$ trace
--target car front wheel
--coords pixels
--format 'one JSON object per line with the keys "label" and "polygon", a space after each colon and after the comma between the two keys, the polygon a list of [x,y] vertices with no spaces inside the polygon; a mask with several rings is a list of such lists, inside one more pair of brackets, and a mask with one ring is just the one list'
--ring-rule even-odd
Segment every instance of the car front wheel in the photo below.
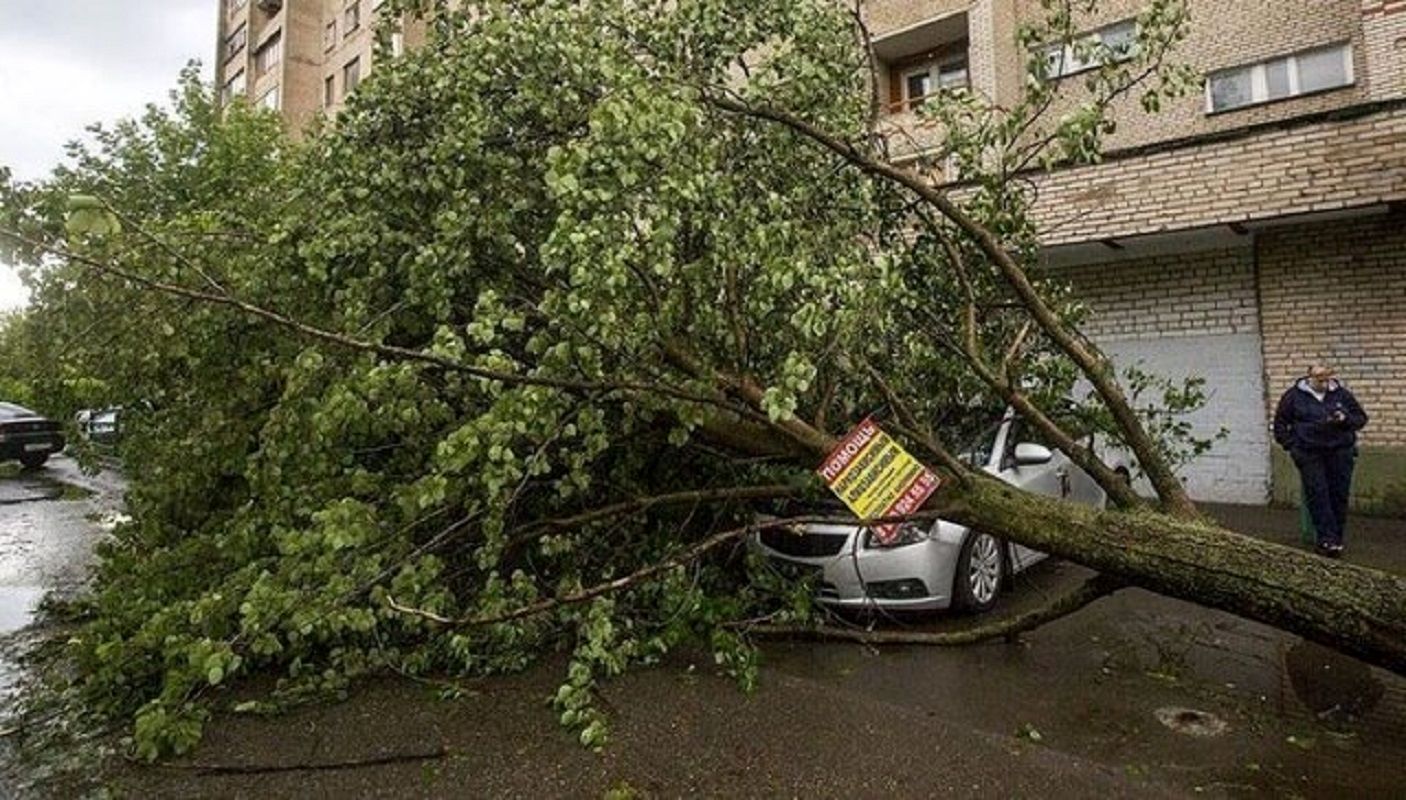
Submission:
{"label": "car front wheel", "polygon": [[33,470],[41,467],[45,464],[49,457],[46,452],[41,454],[26,454],[20,457],[21,463],[25,469]]}
{"label": "car front wheel", "polygon": [[996,604],[1006,573],[1006,564],[1001,541],[990,534],[982,532],[973,532],[967,537],[960,550],[954,582],[954,601],[958,609],[974,613],[981,613],[989,610]]}

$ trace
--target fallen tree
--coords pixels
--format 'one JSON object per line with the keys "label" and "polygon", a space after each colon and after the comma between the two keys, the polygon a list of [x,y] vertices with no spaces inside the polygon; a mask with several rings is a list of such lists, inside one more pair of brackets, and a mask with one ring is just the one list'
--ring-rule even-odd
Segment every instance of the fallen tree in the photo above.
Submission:
{"label": "fallen tree", "polygon": [[[0,184],[0,240],[39,270],[26,335],[63,374],[91,375],[133,411],[126,449],[133,519],[105,548],[85,626],[73,640],[80,702],[106,716],[134,714],[138,753],[147,758],[192,746],[211,704],[232,677],[263,669],[283,674],[286,696],[342,690],[351,678],[378,669],[480,673],[519,669],[547,651],[570,649],[573,662],[555,704],[588,745],[602,741],[604,720],[591,704],[593,682],[687,642],[706,641],[745,683],[756,669],[742,619],[813,630],[804,588],[747,581],[720,555],[755,529],[755,501],[819,493],[811,471],[849,426],[882,406],[889,426],[947,479],[924,511],[1096,568],[1099,578],[1026,622],[1074,610],[1123,585],[1139,586],[1272,624],[1398,672],[1406,672],[1406,581],[1239,536],[1202,520],[1174,475],[1177,461],[1205,446],[1169,422],[1195,395],[1171,386],[1161,406],[1132,398],[1114,367],[1078,330],[1082,307],[1061,283],[1030,269],[1037,246],[1022,172],[1037,165],[1096,158],[1116,100],[1135,92],[1149,108],[1186,78],[1167,56],[1185,31],[1180,4],[1156,0],[1140,18],[1141,44],[1130,57],[1108,52],[1072,101],[1042,76],[1038,55],[1022,102],[1000,110],[970,92],[933,97],[923,112],[944,131],[943,147],[897,166],[874,109],[875,81],[862,23],[830,2],[696,0],[671,3],[481,2],[462,15],[441,7],[425,51],[380,65],[334,127],[290,144],[271,117],[239,105],[223,110],[191,79],[167,111],[98,135],[96,144],[42,185]],[[1117,509],[1093,512],[1023,494],[964,468],[952,430],[968,410],[1011,404],[1105,488]],[[1094,387],[1085,414],[1133,452],[1158,496],[1144,502],[1052,410],[1080,377]],[[1076,5],[1052,3],[1050,20],[1022,34],[1027,45],[1072,39],[1080,24]],[[73,401],[69,383],[36,375],[36,390],[57,408]],[[933,170],[956,163],[960,190],[937,187]]]}

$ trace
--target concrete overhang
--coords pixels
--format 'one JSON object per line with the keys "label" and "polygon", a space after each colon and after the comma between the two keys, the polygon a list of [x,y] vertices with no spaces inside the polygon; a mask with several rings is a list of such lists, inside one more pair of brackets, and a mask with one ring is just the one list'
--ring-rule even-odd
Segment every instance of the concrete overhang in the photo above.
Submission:
{"label": "concrete overhang", "polygon": [[968,38],[968,15],[965,10],[924,21],[874,38],[871,43],[875,56],[882,61],[891,62],[900,60],[926,52],[930,50]]}
{"label": "concrete overhang", "polygon": [[1044,248],[1041,254],[1041,265],[1051,269],[1088,264],[1124,261],[1213,250],[1252,247],[1255,232],[1284,226],[1301,225],[1384,215],[1390,212],[1391,207],[1385,203],[1365,206],[1304,214],[1232,222],[1203,227],[1058,245]]}

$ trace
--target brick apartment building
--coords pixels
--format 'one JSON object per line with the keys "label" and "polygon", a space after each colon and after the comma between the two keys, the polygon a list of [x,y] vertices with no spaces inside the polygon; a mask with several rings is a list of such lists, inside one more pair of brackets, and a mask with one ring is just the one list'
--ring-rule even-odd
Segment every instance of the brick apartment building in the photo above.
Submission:
{"label": "brick apartment building", "polygon": [[[1406,0],[1188,0],[1192,31],[1174,55],[1205,77],[1204,87],[1149,117],[1132,98],[1114,112],[1119,124],[1101,164],[1034,176],[1046,266],[1072,279],[1094,311],[1086,332],[1119,360],[1174,379],[1197,374],[1206,378],[1210,404],[1192,420],[1202,434],[1226,427],[1230,436],[1183,471],[1190,491],[1198,499],[1250,503],[1297,498],[1297,476],[1269,435],[1269,418],[1280,393],[1315,360],[1334,364],[1373,418],[1362,439],[1356,496],[1359,507],[1406,509]],[[912,103],[936,86],[965,85],[1003,105],[1016,101],[1026,59],[1016,44],[1016,29],[1042,12],[1038,0],[872,0],[867,15],[894,125],[921,150],[925,128],[911,114]],[[1078,27],[1112,46],[1133,38],[1139,0],[1107,0]],[[1054,71],[1077,96],[1080,66],[1068,51]]]}
{"label": "brick apartment building", "polygon": [[[1119,123],[1102,163],[1035,176],[1046,267],[1072,279],[1094,311],[1086,332],[1119,360],[1173,378],[1204,376],[1210,403],[1192,419],[1200,433],[1226,428],[1230,435],[1183,471],[1192,495],[1198,499],[1245,503],[1296,499],[1298,478],[1269,436],[1269,417],[1280,393],[1314,361],[1333,363],[1373,418],[1362,439],[1355,498],[1360,508],[1406,510],[1406,0],[1189,0],[1192,32],[1174,56],[1205,76],[1204,87],[1148,117],[1131,101],[1114,111]],[[334,112],[372,65],[370,26],[379,0],[221,0],[218,76],[228,91],[280,109],[296,127],[323,110]],[[911,114],[915,103],[937,87],[964,86],[1000,104],[1012,103],[1021,87],[1025,57],[1015,40],[1019,25],[1041,13],[1039,0],[868,0],[864,6],[889,106],[888,124],[917,146],[933,132]],[[1079,28],[1111,45],[1133,37],[1140,0],[1106,0]],[[1055,71],[1077,94],[1080,65],[1067,50]]]}
{"label": "brick apartment building", "polygon": [[[297,131],[321,113],[334,114],[373,66],[375,20],[384,0],[218,0],[218,36],[214,75],[224,98],[245,97],[250,103],[280,112]],[[392,36],[391,54],[417,43],[423,34],[423,27],[411,23]]]}

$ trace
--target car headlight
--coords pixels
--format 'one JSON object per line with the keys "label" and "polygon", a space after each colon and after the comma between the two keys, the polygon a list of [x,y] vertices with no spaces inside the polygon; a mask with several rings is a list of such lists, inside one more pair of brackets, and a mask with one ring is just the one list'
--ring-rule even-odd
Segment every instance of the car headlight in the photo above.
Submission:
{"label": "car headlight", "polygon": [[897,535],[886,543],[880,542],[871,529],[865,529],[864,544],[867,549],[890,549],[915,544],[927,539],[928,535],[926,530],[916,523],[909,522],[901,525],[898,530]]}

